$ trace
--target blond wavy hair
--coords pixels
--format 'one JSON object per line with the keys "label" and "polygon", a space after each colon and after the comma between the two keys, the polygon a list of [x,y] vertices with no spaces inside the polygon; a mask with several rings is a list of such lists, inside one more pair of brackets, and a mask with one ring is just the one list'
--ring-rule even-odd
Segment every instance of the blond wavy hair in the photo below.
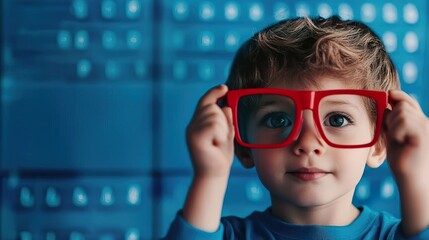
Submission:
{"label": "blond wavy hair", "polygon": [[288,84],[311,84],[317,86],[317,76],[335,76],[361,89],[382,90],[399,89],[400,85],[396,69],[381,40],[369,27],[362,23],[356,21],[342,20],[336,16],[328,18],[313,18],[303,17],[281,21],[258,32],[241,46],[234,58],[226,84],[231,89],[266,87],[274,81],[283,80]]}

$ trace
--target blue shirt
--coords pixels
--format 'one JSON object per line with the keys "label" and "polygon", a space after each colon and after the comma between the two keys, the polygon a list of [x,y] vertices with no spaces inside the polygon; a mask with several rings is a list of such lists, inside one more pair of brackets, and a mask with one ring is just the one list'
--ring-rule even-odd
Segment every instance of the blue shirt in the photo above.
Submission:
{"label": "blue shirt", "polygon": [[392,239],[429,240],[429,228],[412,237],[408,238],[403,237],[398,227],[400,220],[385,212],[376,212],[365,206],[358,209],[362,212],[350,225],[344,226],[299,225],[289,224],[274,217],[270,213],[270,208],[262,212],[254,212],[250,215],[244,218],[234,217],[222,217],[219,229],[215,232],[206,232],[198,229],[186,222],[179,212],[171,225],[165,240],[177,240],[181,239],[192,240],[202,239],[206,240],[227,239],[249,239],[256,240],[261,239],[265,240],[276,239],[289,240],[318,239],[316,240],[333,239],[355,240],[366,239],[370,240],[379,239]]}

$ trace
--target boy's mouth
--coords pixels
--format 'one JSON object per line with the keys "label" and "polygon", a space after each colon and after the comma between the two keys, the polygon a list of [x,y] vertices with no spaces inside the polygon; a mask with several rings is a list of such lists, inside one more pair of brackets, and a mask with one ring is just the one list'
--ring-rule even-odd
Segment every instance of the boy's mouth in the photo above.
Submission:
{"label": "boy's mouth", "polygon": [[331,172],[328,172],[324,170],[316,168],[299,168],[288,172],[286,173],[290,175],[293,177],[298,179],[302,181],[311,181],[316,180],[329,174]]}

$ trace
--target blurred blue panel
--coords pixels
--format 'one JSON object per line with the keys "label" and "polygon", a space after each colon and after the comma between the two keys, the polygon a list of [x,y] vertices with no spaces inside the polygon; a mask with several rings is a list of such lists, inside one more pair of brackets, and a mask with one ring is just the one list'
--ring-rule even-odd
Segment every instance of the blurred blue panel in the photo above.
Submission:
{"label": "blurred blue panel", "polygon": [[128,170],[133,169],[148,170],[152,163],[152,135],[151,130],[152,90],[149,84],[99,84],[95,85],[67,84],[16,83],[13,87],[4,88],[4,92],[11,98],[2,102],[2,112],[3,116],[2,129],[3,148],[1,162],[1,168],[5,170],[33,169],[103,170],[118,169]]}
{"label": "blurred blue panel", "polygon": [[161,181],[162,185],[161,197],[159,203],[159,211],[160,217],[158,223],[153,223],[158,225],[158,232],[154,233],[155,237],[159,238],[166,235],[168,228],[172,222],[179,210],[183,208],[183,204],[189,187],[191,183],[191,175],[178,175],[174,174],[174,175],[162,177]]}
{"label": "blurred blue panel", "polygon": [[125,237],[131,234],[137,234],[141,237],[135,239],[152,239],[152,180],[147,177],[135,176],[97,177],[75,176],[56,178],[49,177],[41,178],[22,178],[18,176],[12,176],[2,179],[2,189],[1,193],[4,197],[2,202],[0,239],[21,239],[20,235],[30,235],[35,239],[47,239],[48,235],[56,236],[56,239],[70,239],[74,235],[81,235],[88,239],[97,239],[101,236],[111,236],[115,239],[134,239]]}
{"label": "blurred blue panel", "polygon": [[177,85],[165,84],[163,87],[163,93],[161,107],[162,112],[160,120],[162,145],[166,150],[160,152],[160,169],[191,169],[191,161],[189,157],[188,150],[186,143],[186,127],[191,119],[200,95],[203,94],[207,87],[203,86],[188,85],[184,85],[179,88]]}
{"label": "blurred blue panel", "polygon": [[152,239],[153,198],[152,194],[153,182],[150,174],[154,157],[153,128],[153,75],[153,2],[144,0],[104,1],[72,0],[66,1],[6,1],[1,1],[1,81],[2,85],[1,100],[1,157],[0,162],[1,194],[0,239]]}

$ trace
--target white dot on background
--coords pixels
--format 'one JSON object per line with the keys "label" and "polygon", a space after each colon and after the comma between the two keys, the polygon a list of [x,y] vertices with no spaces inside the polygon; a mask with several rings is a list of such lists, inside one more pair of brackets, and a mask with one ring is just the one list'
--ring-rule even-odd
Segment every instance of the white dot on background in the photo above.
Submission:
{"label": "white dot on background", "polygon": [[333,13],[332,9],[329,4],[323,3],[321,3],[318,7],[318,13],[321,17],[326,18],[330,17]]}
{"label": "white dot on background", "polygon": [[381,184],[381,188],[380,191],[381,196],[383,199],[387,199],[393,197],[393,196],[395,192],[395,187],[393,179],[389,177],[390,178],[386,178]]}
{"label": "white dot on background", "polygon": [[258,21],[262,19],[263,17],[264,11],[262,5],[258,4],[253,4],[249,9],[249,18],[253,21]]}
{"label": "white dot on background", "polygon": [[251,182],[247,184],[246,189],[246,195],[248,200],[253,201],[259,201],[261,200],[263,196],[263,192],[261,187],[260,184],[259,184],[255,182]]}
{"label": "white dot on background", "polygon": [[76,32],[75,37],[75,47],[78,49],[84,49],[88,47],[89,43],[89,36],[88,32],[84,30],[79,30],[81,31]]}
{"label": "white dot on background", "polygon": [[387,3],[383,5],[383,10],[382,8],[383,16],[383,20],[388,23],[396,23],[397,21],[398,15],[396,6],[391,3]]}
{"label": "white dot on background", "polygon": [[409,3],[405,5],[403,9],[403,13],[404,21],[410,24],[414,24],[418,22],[419,18],[419,13],[417,7],[413,4]]}
{"label": "white dot on background", "polygon": [[237,4],[235,3],[227,3],[225,7],[225,18],[228,20],[234,20],[238,18],[239,14],[239,9]]}
{"label": "white dot on background", "polygon": [[140,3],[136,0],[129,0],[127,4],[126,14],[128,18],[134,18],[138,17],[141,8]]}
{"label": "white dot on background", "polygon": [[383,34],[382,39],[386,49],[386,51],[390,53],[395,51],[397,48],[397,37],[395,33],[390,31],[388,31]]}
{"label": "white dot on background", "polygon": [[127,33],[127,43],[128,47],[133,49],[137,48],[140,44],[141,40],[141,36],[140,32],[139,32],[135,30],[132,30]]}
{"label": "white dot on background", "polygon": [[357,198],[361,200],[365,200],[369,198],[370,196],[370,191],[371,191],[369,182],[367,181],[369,180],[362,179],[360,183],[358,185],[356,189],[356,193],[355,193]]}
{"label": "white dot on background", "polygon": [[411,31],[406,33],[403,41],[404,47],[407,52],[412,53],[417,51],[419,47],[419,39],[416,33]]}
{"label": "white dot on background", "polygon": [[77,64],[77,75],[82,78],[86,77],[90,74],[91,70],[91,62],[85,59],[81,59]]}
{"label": "white dot on background", "polygon": [[136,240],[140,239],[141,235],[140,237],[140,231],[138,229],[134,228],[131,228],[127,230],[125,236],[125,240]]}
{"label": "white dot on background", "polygon": [[361,17],[364,22],[372,22],[375,20],[376,16],[376,10],[374,5],[369,3],[366,3],[362,5],[361,10]]}
{"label": "white dot on background", "polygon": [[58,32],[57,39],[57,43],[60,48],[63,49],[69,48],[71,45],[71,36],[70,32],[65,30],[62,30]]}
{"label": "white dot on background", "polygon": [[296,6],[296,15],[299,17],[305,17],[310,15],[310,10],[308,6],[306,4],[302,3]]}
{"label": "white dot on background", "polygon": [[200,16],[202,20],[210,20],[214,18],[215,14],[215,8],[213,4],[208,2],[204,2],[206,3],[202,3],[200,7]]}
{"label": "white dot on background", "polygon": [[140,186],[133,184],[128,189],[127,199],[127,203],[131,205],[136,205],[140,203],[141,194],[141,190]]}
{"label": "white dot on background", "polygon": [[187,3],[182,1],[177,3],[176,4],[173,9],[173,16],[178,20],[183,20],[187,18],[189,11],[189,9]]}
{"label": "white dot on background", "polygon": [[276,3],[278,4],[274,5],[274,19],[278,21],[283,20],[289,18],[290,14],[290,11],[288,7],[285,3]]}
{"label": "white dot on background", "polygon": [[353,19],[354,16],[353,11],[353,10],[349,4],[340,4],[339,7],[339,15],[342,19],[347,20]]}
{"label": "white dot on background", "polygon": [[214,39],[215,37],[213,33],[209,31],[203,31],[200,35],[200,47],[204,49],[208,49],[213,47],[214,43]]}
{"label": "white dot on background", "polygon": [[239,42],[239,36],[238,34],[233,32],[230,32],[225,35],[225,46],[229,49],[234,49],[238,46]]}
{"label": "white dot on background", "polygon": [[404,82],[410,84],[414,83],[417,79],[418,75],[418,69],[415,63],[413,62],[406,62],[403,66],[403,70],[402,68],[403,74],[403,78]]}

